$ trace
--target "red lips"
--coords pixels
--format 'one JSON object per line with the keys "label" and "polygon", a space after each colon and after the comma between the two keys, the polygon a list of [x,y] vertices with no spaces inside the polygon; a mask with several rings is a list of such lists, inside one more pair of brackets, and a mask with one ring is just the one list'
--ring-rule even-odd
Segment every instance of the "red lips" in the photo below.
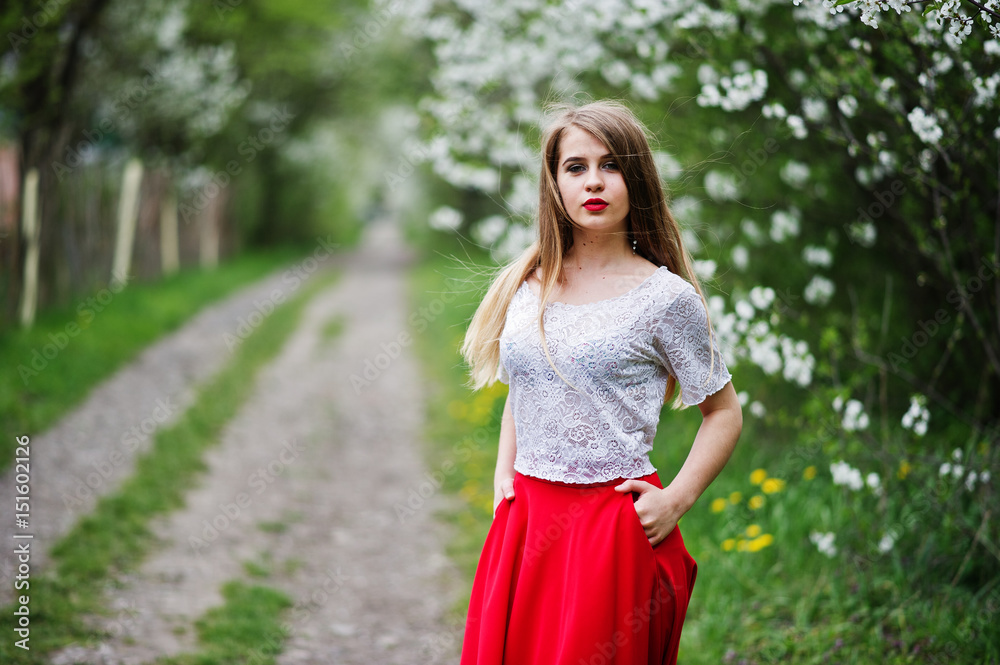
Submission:
{"label": "red lips", "polygon": [[598,198],[593,198],[586,201],[583,207],[589,211],[599,211],[605,209],[608,205],[608,203],[602,199]]}

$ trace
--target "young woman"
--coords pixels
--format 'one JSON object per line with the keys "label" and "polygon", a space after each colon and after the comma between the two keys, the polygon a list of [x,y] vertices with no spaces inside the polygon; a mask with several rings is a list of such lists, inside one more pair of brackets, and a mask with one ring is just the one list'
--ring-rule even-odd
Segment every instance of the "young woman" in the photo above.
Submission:
{"label": "young woman", "polygon": [[[681,629],[697,571],[676,525],[728,461],[742,428],[742,414],[730,375],[715,344],[703,296],[676,223],[669,211],[643,126],[625,106],[611,102],[596,102],[558,114],[544,135],[537,241],[498,275],[471,321],[462,351],[471,368],[472,382],[478,388],[497,378],[510,386],[502,420],[495,477],[495,513],[474,580],[461,661],[463,665],[636,665],[675,663]],[[698,404],[704,418],[687,459],[665,489],[649,459],[661,407],[679,389],[676,406]]]}

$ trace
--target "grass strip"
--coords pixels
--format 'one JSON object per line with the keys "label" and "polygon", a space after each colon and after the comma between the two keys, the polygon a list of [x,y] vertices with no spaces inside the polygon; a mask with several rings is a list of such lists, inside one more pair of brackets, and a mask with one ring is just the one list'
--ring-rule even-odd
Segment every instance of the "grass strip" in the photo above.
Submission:
{"label": "grass strip", "polygon": [[[277,354],[298,325],[303,308],[317,292],[329,286],[338,275],[329,273],[313,277],[294,298],[281,305],[237,348],[227,366],[202,386],[193,404],[172,427],[157,432],[152,448],[137,460],[136,469],[117,491],[101,498],[92,513],[81,519],[51,550],[53,572],[31,579],[31,651],[14,647],[10,629],[3,632],[9,637],[0,642],[0,663],[48,663],[46,653],[75,641],[89,642],[98,637],[84,621],[85,616],[104,612],[103,596],[118,574],[134,567],[155,543],[149,521],[183,505],[185,494],[205,468],[203,452],[218,441],[223,429],[254,391],[256,373]],[[14,606],[1,610],[4,617],[13,617]]]}
{"label": "grass strip", "polygon": [[209,271],[193,269],[183,271],[157,282],[132,284],[118,293],[104,289],[70,307],[56,307],[42,312],[30,330],[16,328],[0,329],[0,416],[6,434],[0,442],[0,471],[11,465],[16,435],[38,434],[81,401],[94,385],[115,372],[156,339],[180,326],[205,306],[295,260],[301,250],[286,248],[277,250],[244,254]]}
{"label": "grass strip", "polygon": [[239,580],[226,582],[222,589],[224,603],[207,611],[195,624],[201,649],[197,652],[158,660],[156,665],[243,665],[250,663],[257,665],[273,665],[288,636],[287,631],[281,622],[282,613],[293,605],[291,600],[284,592],[265,586],[251,585]]}

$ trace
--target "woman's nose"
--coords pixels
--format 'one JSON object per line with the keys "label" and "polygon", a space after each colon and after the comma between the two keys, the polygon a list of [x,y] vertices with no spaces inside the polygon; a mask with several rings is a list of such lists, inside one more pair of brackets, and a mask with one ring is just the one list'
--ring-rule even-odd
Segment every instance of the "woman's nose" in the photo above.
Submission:
{"label": "woman's nose", "polygon": [[601,176],[599,169],[591,169],[588,173],[586,184],[587,191],[598,191],[603,189],[603,179]]}

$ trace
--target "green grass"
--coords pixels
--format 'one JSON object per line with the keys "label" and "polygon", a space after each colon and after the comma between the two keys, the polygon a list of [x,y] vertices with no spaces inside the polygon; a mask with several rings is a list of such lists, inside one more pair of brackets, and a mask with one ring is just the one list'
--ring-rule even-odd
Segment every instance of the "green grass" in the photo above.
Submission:
{"label": "green grass", "polygon": [[42,311],[32,329],[11,328],[0,330],[0,365],[4,370],[0,377],[0,420],[5,426],[5,436],[0,445],[0,471],[9,466],[13,458],[14,435],[37,435],[81,401],[96,384],[112,374],[159,337],[177,328],[206,305],[271,272],[293,262],[301,250],[286,248],[264,253],[256,252],[244,254],[210,271],[186,270],[158,282],[132,284],[117,294],[104,290],[82,299],[73,306]]}
{"label": "green grass", "polygon": [[293,604],[284,592],[264,586],[252,585],[237,580],[228,582],[221,588],[225,601],[223,605],[208,610],[195,624],[201,649],[197,652],[158,660],[158,665],[244,665],[249,662],[259,665],[271,665],[281,650],[288,633],[280,621],[284,611]]}
{"label": "green grass", "polygon": [[330,342],[337,338],[343,332],[346,321],[344,316],[338,314],[327,321],[325,323],[321,330],[321,338],[326,342]]}
{"label": "green grass", "polygon": [[[303,307],[316,292],[329,286],[337,275],[330,273],[312,278],[293,298],[277,308],[236,350],[227,366],[201,387],[193,404],[174,425],[157,433],[152,448],[137,460],[135,471],[117,491],[101,498],[92,513],[82,518],[51,550],[50,572],[31,579],[31,652],[25,652],[12,646],[12,639],[0,641],[0,660],[5,663],[47,663],[46,654],[73,641],[91,641],[96,637],[84,621],[85,615],[102,613],[104,593],[114,586],[117,575],[134,567],[156,542],[149,527],[150,519],[162,516],[183,505],[185,494],[205,468],[203,453],[218,441],[221,431],[255,389],[255,374],[276,355],[298,324]],[[11,616],[12,608],[3,608],[4,616]]]}
{"label": "green grass", "polygon": [[[679,524],[688,549],[700,567],[681,642],[680,660],[689,665],[728,663],[879,663],[883,665],[933,662],[1000,663],[995,625],[1000,607],[1000,589],[986,588],[977,593],[948,586],[948,579],[935,586],[912,588],[909,571],[896,550],[863,564],[821,554],[808,538],[811,531],[830,532],[829,524],[852,523],[847,502],[840,500],[846,490],[832,485],[827,469],[830,460],[805,458],[796,432],[764,427],[746,410],[743,436],[728,466]],[[475,394],[462,386],[467,378],[457,349],[480,294],[471,284],[414,341],[427,378],[428,415],[426,429],[430,470],[445,470],[443,488],[465,501],[461,508],[440,516],[455,527],[448,551],[464,573],[468,590],[491,519],[493,475],[500,416],[507,390],[501,383]],[[694,407],[680,411],[663,408],[652,459],[666,485],[683,463],[701,421],[701,413]],[[428,255],[413,271],[411,282],[414,309],[425,306],[448,288],[445,278],[469,276],[450,256],[467,256],[455,245]],[[765,477],[785,481],[778,491],[767,493],[749,478],[754,469],[763,469]],[[456,617],[465,617],[467,594],[454,609]],[[753,394],[752,386],[740,385],[740,370],[734,369],[734,385]],[[805,469],[815,464],[818,472],[812,480],[802,477]],[[763,504],[753,509],[747,504],[754,495],[763,496]],[[724,499],[725,507],[717,512],[711,508],[714,499]],[[722,546],[731,539],[730,551]]]}

